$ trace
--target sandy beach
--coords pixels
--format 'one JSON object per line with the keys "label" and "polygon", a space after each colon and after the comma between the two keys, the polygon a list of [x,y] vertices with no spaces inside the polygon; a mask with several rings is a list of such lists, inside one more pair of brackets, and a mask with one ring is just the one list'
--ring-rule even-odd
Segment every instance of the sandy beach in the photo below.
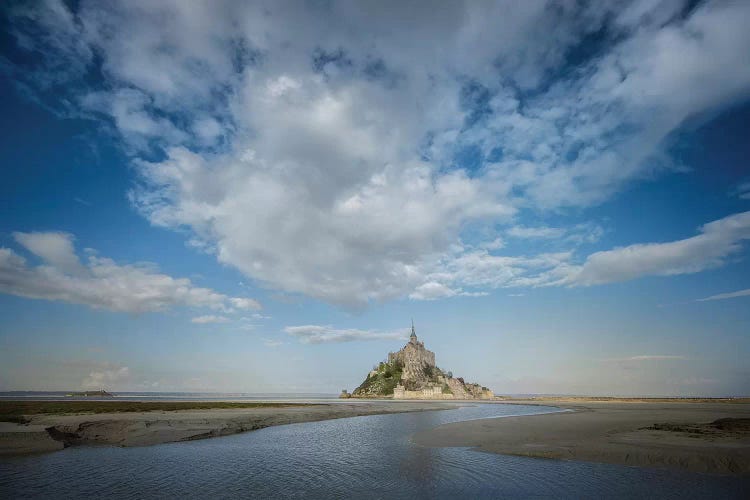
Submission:
{"label": "sandy beach", "polygon": [[445,409],[454,408],[455,405],[438,402],[378,402],[320,404],[291,404],[282,406],[233,409],[213,409],[60,415],[31,415],[27,424],[0,422],[0,455],[7,455],[46,452],[62,449],[66,446],[88,445],[141,446],[222,436],[278,425],[369,415]]}
{"label": "sandy beach", "polygon": [[[736,420],[750,418],[750,405],[746,402],[676,402],[668,400],[609,400],[605,401],[554,398],[546,399],[503,401],[515,404],[546,404],[570,411],[540,415],[468,421],[448,424],[413,435],[413,443],[434,447],[470,447],[486,452],[552,459],[576,460],[636,466],[663,467],[708,473],[750,475],[750,420]],[[720,419],[732,420],[715,422]]]}

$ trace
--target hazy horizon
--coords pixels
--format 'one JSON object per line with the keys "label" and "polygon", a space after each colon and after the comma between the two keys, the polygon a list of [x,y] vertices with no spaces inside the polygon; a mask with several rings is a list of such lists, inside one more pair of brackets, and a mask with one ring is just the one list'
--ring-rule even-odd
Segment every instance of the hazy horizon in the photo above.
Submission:
{"label": "hazy horizon", "polygon": [[412,321],[440,368],[502,394],[750,397],[750,139],[750,3],[717,1],[547,2],[96,2],[47,1],[5,3],[2,12],[0,160],[0,391],[106,390],[116,392],[329,393],[357,388],[373,365],[405,344]]}

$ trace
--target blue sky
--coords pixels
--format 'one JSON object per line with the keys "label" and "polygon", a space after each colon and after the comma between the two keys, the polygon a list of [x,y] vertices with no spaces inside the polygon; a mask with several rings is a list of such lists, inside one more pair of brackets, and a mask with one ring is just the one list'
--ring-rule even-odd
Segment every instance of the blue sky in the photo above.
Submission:
{"label": "blue sky", "polygon": [[441,366],[502,393],[564,393],[642,395],[749,395],[750,302],[750,143],[746,126],[750,117],[750,7],[742,2],[643,2],[453,2],[438,9],[428,3],[182,2],[11,2],[2,8],[0,242],[0,390],[58,390],[105,387],[112,390],[287,392],[334,392],[355,387],[371,366],[404,342],[411,318]]}

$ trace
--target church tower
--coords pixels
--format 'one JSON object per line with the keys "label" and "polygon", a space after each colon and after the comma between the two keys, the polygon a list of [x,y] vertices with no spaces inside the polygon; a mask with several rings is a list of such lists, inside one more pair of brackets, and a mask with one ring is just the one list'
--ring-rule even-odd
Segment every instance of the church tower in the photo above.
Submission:
{"label": "church tower", "polygon": [[416,344],[417,342],[417,336],[416,336],[414,324],[413,320],[412,318],[412,323],[410,339],[409,342],[413,344]]}

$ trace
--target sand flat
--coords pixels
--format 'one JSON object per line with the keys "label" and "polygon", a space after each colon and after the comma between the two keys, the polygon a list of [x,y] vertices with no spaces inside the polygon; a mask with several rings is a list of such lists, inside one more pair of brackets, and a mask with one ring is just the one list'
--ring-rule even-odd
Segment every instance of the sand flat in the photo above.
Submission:
{"label": "sand flat", "polygon": [[[505,401],[511,403],[547,404],[571,411],[551,414],[478,420],[446,424],[431,430],[418,433],[411,438],[416,444],[435,447],[472,447],[481,451],[532,457],[587,461],[627,465],[675,468],[698,472],[750,475],[750,433],[725,431],[705,425],[721,418],[750,418],[750,403],[679,402],[661,401],[657,402],[597,401],[572,400],[566,403],[559,399],[551,400],[536,399],[532,401]],[[661,423],[677,424],[666,428],[691,430],[695,432],[647,429]],[[709,429],[704,433],[699,433],[701,429]]]}
{"label": "sand flat", "polygon": [[30,416],[30,421],[26,426],[6,422],[0,423],[0,455],[19,454],[53,451],[67,446],[90,445],[141,446],[222,436],[278,425],[369,415],[447,409],[457,406],[440,402],[397,402],[379,401],[371,402],[320,404],[292,404],[272,407],[162,411],[62,415],[43,414]]}

